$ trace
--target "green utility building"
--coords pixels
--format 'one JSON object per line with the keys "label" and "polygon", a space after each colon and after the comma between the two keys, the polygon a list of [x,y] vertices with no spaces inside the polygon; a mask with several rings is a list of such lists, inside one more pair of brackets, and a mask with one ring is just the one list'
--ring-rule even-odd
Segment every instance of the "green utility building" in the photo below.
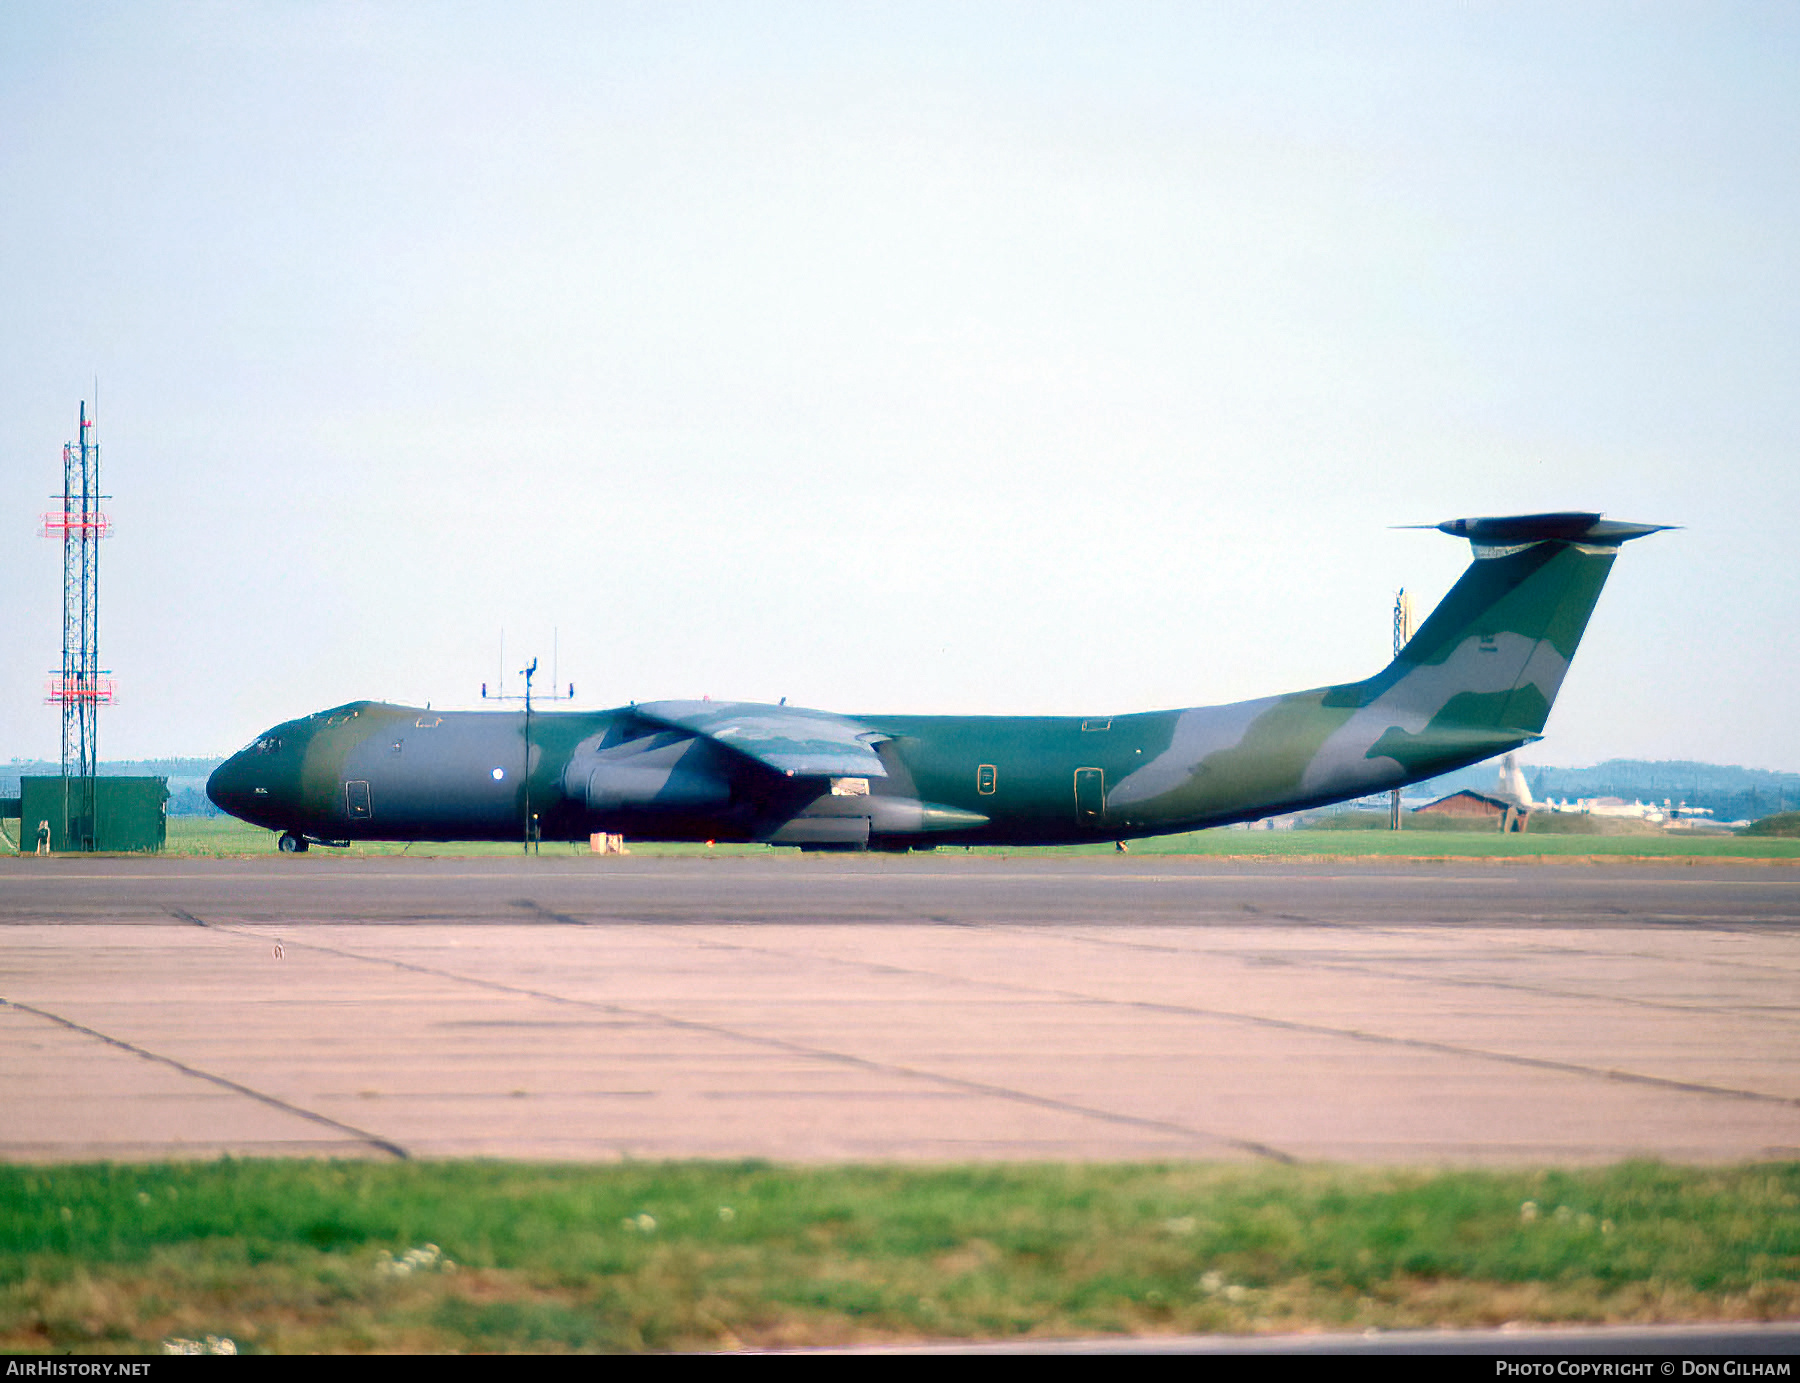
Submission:
{"label": "green utility building", "polygon": [[48,826],[48,849],[55,853],[85,851],[126,852],[160,851],[166,842],[166,804],[169,797],[166,777],[99,777],[92,780],[94,794],[90,818],[82,779],[57,776],[21,777],[21,798],[5,800],[9,815],[16,799],[19,819],[19,850],[27,855],[37,850],[46,822]]}

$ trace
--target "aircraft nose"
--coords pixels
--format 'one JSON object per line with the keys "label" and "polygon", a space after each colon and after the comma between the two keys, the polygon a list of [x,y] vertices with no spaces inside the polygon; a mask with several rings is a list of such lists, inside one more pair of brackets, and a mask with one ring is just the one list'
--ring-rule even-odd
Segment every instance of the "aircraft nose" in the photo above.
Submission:
{"label": "aircraft nose", "polygon": [[244,805],[244,800],[248,793],[244,781],[243,753],[239,753],[218,766],[208,778],[206,785],[206,794],[213,804],[226,813],[238,815]]}

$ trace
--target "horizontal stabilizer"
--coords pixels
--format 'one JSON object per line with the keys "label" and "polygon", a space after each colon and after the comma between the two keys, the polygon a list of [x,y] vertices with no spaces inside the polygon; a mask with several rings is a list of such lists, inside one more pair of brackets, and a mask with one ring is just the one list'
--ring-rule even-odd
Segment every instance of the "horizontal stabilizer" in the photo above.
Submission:
{"label": "horizontal stabilizer", "polygon": [[641,718],[700,736],[749,757],[786,776],[887,777],[887,771],[870,742],[885,737],[856,720],[826,712],[759,703],[696,701],[667,701],[637,704],[632,709]]}
{"label": "horizontal stabilizer", "polygon": [[1455,519],[1435,525],[1440,531],[1468,539],[1479,546],[1524,544],[1543,541],[1560,541],[1609,546],[1667,529],[1668,525],[1651,525],[1605,520],[1597,513],[1567,512],[1545,514]]}

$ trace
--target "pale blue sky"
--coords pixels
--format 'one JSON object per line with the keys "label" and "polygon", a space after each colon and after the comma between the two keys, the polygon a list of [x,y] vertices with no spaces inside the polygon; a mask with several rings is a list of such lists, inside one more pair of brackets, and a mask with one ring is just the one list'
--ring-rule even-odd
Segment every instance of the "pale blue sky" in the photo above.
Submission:
{"label": "pale blue sky", "polygon": [[41,686],[60,649],[60,553],[31,535],[94,375],[117,535],[104,550],[103,653],[123,700],[101,723],[103,757],[230,751],[269,723],[359,696],[463,706],[495,675],[502,626],[510,665],[552,649],[586,705],[705,694],[859,710],[1106,713],[1237,699],[1366,675],[1384,660],[1393,588],[1435,601],[1467,561],[1465,544],[1388,525],[1563,507],[1688,526],[1625,550],[1534,761],[1575,765],[1621,754],[1800,769],[1800,272],[1800,11],[1785,5],[93,4],[12,3],[0,9],[0,468],[13,509],[0,550],[8,657],[0,667],[0,755],[55,755],[59,733]]}

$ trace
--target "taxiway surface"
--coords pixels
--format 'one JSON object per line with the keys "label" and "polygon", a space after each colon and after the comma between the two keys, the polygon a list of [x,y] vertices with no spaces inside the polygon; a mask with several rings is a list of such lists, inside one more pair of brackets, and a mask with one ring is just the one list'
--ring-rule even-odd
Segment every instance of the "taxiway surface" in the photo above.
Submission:
{"label": "taxiway surface", "polygon": [[1444,1164],[1607,1161],[1636,1154],[1691,1161],[1800,1157],[1800,869],[1696,864],[1227,863],[1202,858],[973,856],[700,858],[346,859],[314,855],[257,860],[0,860],[0,1158],[42,1160],[269,1154],[588,1159],[751,1156],[785,1160],[1260,1158]]}

